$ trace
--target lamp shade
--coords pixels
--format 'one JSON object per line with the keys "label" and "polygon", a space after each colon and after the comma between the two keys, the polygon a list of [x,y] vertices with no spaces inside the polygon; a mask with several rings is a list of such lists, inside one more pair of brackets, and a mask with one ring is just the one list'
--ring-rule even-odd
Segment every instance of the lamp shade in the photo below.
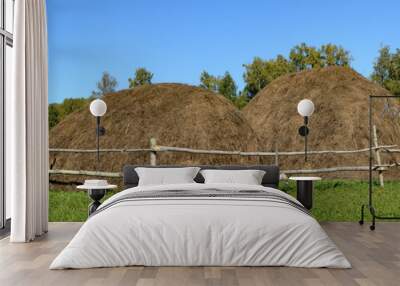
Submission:
{"label": "lamp shade", "polygon": [[107,106],[105,102],[103,100],[99,99],[96,99],[92,101],[90,105],[90,111],[93,116],[99,117],[103,116],[106,112],[107,110]]}
{"label": "lamp shade", "polygon": [[299,114],[304,117],[308,117],[312,115],[314,111],[314,105],[312,101],[308,99],[302,99],[298,104],[297,109]]}

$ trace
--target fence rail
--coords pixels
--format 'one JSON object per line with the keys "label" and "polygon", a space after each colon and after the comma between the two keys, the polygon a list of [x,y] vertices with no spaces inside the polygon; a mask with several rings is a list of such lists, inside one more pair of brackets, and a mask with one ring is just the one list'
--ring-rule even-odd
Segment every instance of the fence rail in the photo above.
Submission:
{"label": "fence rail", "polygon": [[53,170],[49,170],[49,174],[62,175],[79,175],[90,176],[103,177],[118,178],[122,177],[122,173],[118,172],[109,172],[99,171],[79,170],[63,170],[51,169]]}
{"label": "fence rail", "polygon": [[[97,153],[97,149],[74,149],[56,148],[49,148],[49,152],[52,153]],[[130,153],[147,152],[151,152],[155,150],[149,148],[139,149],[141,148],[137,149],[100,149],[99,151],[102,153]]]}
{"label": "fence rail", "polygon": [[[100,149],[99,152],[104,153],[150,153],[150,165],[154,166],[157,165],[157,154],[165,152],[182,153],[208,155],[223,155],[246,156],[269,156],[275,158],[275,164],[279,165],[279,156],[299,156],[304,155],[304,151],[278,151],[277,144],[275,144],[275,150],[271,152],[245,152],[239,151],[211,150],[195,149],[180,147],[163,146],[157,145],[156,139],[150,138],[150,148],[132,148],[110,149]],[[376,129],[374,129],[374,146],[371,148],[366,148],[351,150],[313,150],[306,152],[310,155],[321,155],[325,154],[342,155],[358,154],[368,152],[371,150],[374,152],[376,163],[373,167],[373,171],[378,171],[381,185],[383,186],[383,172],[393,167],[399,167],[400,163],[385,164],[381,163],[381,159],[380,155],[383,153],[400,153],[400,149],[395,149],[396,145],[378,145],[378,142]],[[281,175],[302,174],[330,173],[339,172],[361,172],[369,170],[369,166],[337,166],[328,168],[310,169],[282,170]],[[85,170],[61,170],[51,169],[48,174],[61,175],[75,175],[92,176],[116,178],[122,177],[122,173],[118,172],[93,171]],[[97,149],[78,149],[50,148],[49,153],[96,153]]]}
{"label": "fence rail", "polygon": [[[235,151],[213,150],[195,149],[180,147],[161,146],[157,145],[153,148],[123,149],[100,149],[99,152],[104,153],[127,153],[150,152],[155,152],[157,153],[166,152],[186,153],[208,155],[227,155],[250,156],[295,156],[304,155],[304,151],[295,151],[249,152]],[[369,152],[370,148],[362,148],[364,149],[348,150],[329,150],[307,151],[308,155],[337,154],[352,154]],[[50,148],[49,153],[96,153],[97,149],[74,149],[54,148]],[[400,153],[400,149],[391,149],[398,145],[382,145],[374,147],[370,149],[374,151],[378,150],[388,153]]]}
{"label": "fence rail", "polygon": [[[289,175],[296,174],[306,174],[327,173],[342,172],[344,171],[349,172],[368,171],[370,166],[343,166],[341,167],[324,168],[314,169],[307,169],[285,170],[281,170],[281,174]],[[60,175],[78,175],[91,176],[102,177],[119,178],[123,177],[121,172],[110,172],[98,171],[76,170],[64,170],[52,169],[54,170],[49,170],[49,174]],[[377,171],[379,172],[387,170],[387,168],[392,167],[399,166],[399,164],[391,164],[389,165],[377,165],[373,166],[373,171]]]}

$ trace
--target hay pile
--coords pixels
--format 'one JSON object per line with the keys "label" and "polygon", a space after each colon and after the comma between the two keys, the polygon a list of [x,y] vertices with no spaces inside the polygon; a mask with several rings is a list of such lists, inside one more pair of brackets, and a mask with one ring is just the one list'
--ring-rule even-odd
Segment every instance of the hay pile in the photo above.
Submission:
{"label": "hay pile", "polygon": [[[209,149],[255,151],[258,147],[257,136],[241,113],[224,97],[200,88],[182,84],[154,84],[121,91],[103,97],[108,107],[106,115],[102,119],[102,124],[106,129],[106,134],[100,140],[100,148],[149,148],[149,141],[152,137],[156,138],[158,145]],[[51,130],[49,137],[50,141],[50,148],[95,149],[95,120],[87,108],[71,114]],[[162,153],[157,156],[157,164],[221,164],[240,163],[245,164],[256,163],[258,159],[241,158],[237,156],[223,156],[191,155],[180,153]],[[84,170],[95,170],[96,154],[81,154],[51,153],[50,158],[51,169]],[[123,164],[149,164],[149,153],[137,154],[101,154],[100,170],[117,172],[122,170]],[[85,178],[68,176],[52,175],[51,182],[79,182]]]}
{"label": "hay pile", "polygon": [[[298,129],[303,123],[303,119],[297,112],[297,105],[300,100],[306,98],[311,99],[315,105],[315,111],[310,120],[309,150],[344,150],[359,149],[368,147],[368,98],[370,94],[379,96],[390,95],[388,91],[363,77],[352,69],[340,67],[329,67],[320,69],[300,72],[283,76],[275,80],[257,94],[255,98],[244,108],[243,113],[259,136],[261,150],[274,150],[274,143],[278,144],[279,151],[300,151],[304,149],[304,139],[298,135]],[[283,169],[296,169],[344,166],[368,165],[367,152],[360,156],[328,155],[317,155],[309,157],[310,162],[305,166],[303,157],[280,157],[280,164]],[[379,100],[374,104],[373,111],[374,121],[377,125],[379,144],[400,144],[400,133],[399,116],[382,116],[385,100]],[[397,100],[390,99],[390,107],[399,107]],[[359,176],[360,174],[345,173],[336,175],[340,177],[347,176]],[[386,163],[394,159],[389,156],[383,156]]]}

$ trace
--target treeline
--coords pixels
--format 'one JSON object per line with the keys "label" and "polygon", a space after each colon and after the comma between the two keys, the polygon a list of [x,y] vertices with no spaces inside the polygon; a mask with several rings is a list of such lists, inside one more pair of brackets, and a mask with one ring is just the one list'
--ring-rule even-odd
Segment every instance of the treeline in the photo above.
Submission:
{"label": "treeline", "polygon": [[[115,92],[118,86],[117,80],[107,72],[103,72],[102,76],[100,80],[96,85],[96,90],[93,90],[91,96],[87,98],[70,98],[64,99],[62,103],[55,103],[49,104],[48,110],[49,126],[49,130],[55,126],[68,115],[73,112],[77,111],[83,108],[87,108],[90,101],[96,98],[99,98],[106,94],[110,93]],[[147,84],[151,84],[153,74],[149,71],[144,68],[139,68],[135,70],[135,74],[134,79],[128,78],[129,88],[133,88],[139,85]]]}
{"label": "treeline", "polygon": [[281,76],[293,72],[316,68],[320,68],[328,66],[349,66],[352,59],[349,51],[345,50],[343,47],[332,44],[328,44],[317,47],[309,46],[303,43],[292,48],[288,56],[279,55],[272,59],[263,59],[259,57],[255,57],[251,63],[242,65],[245,69],[243,76],[245,86],[243,90],[238,91],[237,86],[232,77],[228,71],[222,76],[216,76],[210,75],[207,71],[203,71],[200,77],[200,86],[219,93],[231,100],[237,107],[241,108],[262,89],[272,81]]}
{"label": "treeline", "polygon": [[[243,76],[245,86],[242,91],[237,91],[237,86],[231,75],[227,72],[222,76],[214,76],[205,71],[203,71],[200,77],[200,86],[219,93],[223,95],[234,102],[237,107],[241,108],[262,89],[275,79],[286,74],[299,71],[330,66],[340,66],[349,67],[352,60],[351,53],[340,46],[332,44],[323,45],[318,48],[303,43],[292,48],[288,56],[279,55],[275,58],[266,60],[256,56],[251,63],[243,65],[245,69]],[[381,85],[395,95],[400,95],[400,48],[391,53],[390,46],[384,46],[379,50],[379,54],[373,66],[373,72],[370,76],[371,80]]]}
{"label": "treeline", "polygon": [[[259,57],[255,57],[251,63],[243,65],[244,69],[243,77],[245,84],[243,90],[239,90],[235,81],[228,71],[221,75],[216,76],[204,71],[200,74],[200,82],[199,86],[217,93],[221,94],[234,103],[238,108],[242,108],[262,89],[275,79],[286,74],[299,71],[330,66],[340,66],[349,67],[351,63],[352,59],[351,53],[339,45],[331,44],[321,45],[319,48],[302,43],[292,48],[288,56],[279,55],[271,59],[263,59]],[[105,94],[115,92],[118,85],[117,80],[107,72],[104,72],[99,82],[89,98],[72,98],[66,99],[61,103],[49,104],[49,127],[52,128],[66,116],[71,113],[82,108],[87,107],[88,102]],[[374,64],[371,79],[384,87],[396,95],[400,95],[400,48],[391,53],[390,46],[384,46],[379,50],[379,54]],[[128,78],[129,89],[140,85],[151,84],[154,74],[145,68],[141,67],[136,69],[133,78]]]}
{"label": "treeline", "polygon": [[88,98],[65,98],[62,103],[53,103],[49,104],[48,109],[48,113],[49,129],[53,128],[55,126],[63,119],[69,114],[86,106],[89,100]]}
{"label": "treeline", "polygon": [[372,80],[378,83],[390,91],[393,95],[400,95],[400,49],[397,49],[392,53],[389,46],[383,46],[379,51],[379,55],[374,65],[374,70],[371,76]]}

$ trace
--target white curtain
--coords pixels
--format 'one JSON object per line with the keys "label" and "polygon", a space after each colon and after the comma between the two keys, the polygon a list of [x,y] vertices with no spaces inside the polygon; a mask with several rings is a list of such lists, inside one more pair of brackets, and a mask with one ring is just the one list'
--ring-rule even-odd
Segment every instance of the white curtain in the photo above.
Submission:
{"label": "white curtain", "polygon": [[14,45],[13,93],[10,98],[6,98],[8,109],[6,113],[6,165],[9,170],[6,180],[7,187],[11,187],[11,231],[10,242],[28,242],[48,231],[48,225],[48,89],[47,30],[45,0],[15,0]]}

